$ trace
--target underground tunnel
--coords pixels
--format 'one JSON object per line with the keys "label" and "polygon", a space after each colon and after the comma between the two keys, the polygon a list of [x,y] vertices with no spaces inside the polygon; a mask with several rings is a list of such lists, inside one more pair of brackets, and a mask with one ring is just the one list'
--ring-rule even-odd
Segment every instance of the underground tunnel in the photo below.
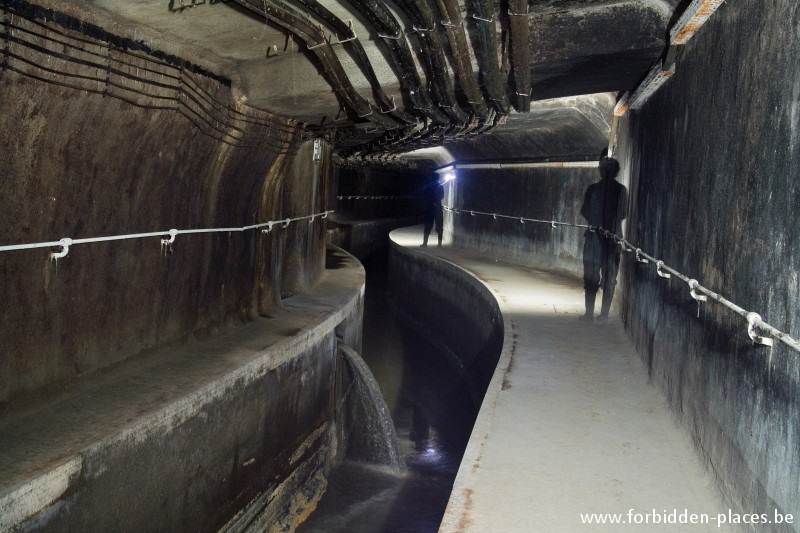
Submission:
{"label": "underground tunnel", "polygon": [[0,532],[57,531],[383,532],[800,531],[800,100],[800,5],[794,0],[465,0],[0,0],[0,301]]}

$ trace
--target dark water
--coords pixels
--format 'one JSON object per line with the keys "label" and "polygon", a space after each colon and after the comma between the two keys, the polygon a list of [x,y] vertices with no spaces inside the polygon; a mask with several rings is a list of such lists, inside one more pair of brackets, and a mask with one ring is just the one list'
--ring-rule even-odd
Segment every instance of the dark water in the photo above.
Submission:
{"label": "dark water", "polygon": [[392,416],[400,441],[407,472],[398,473],[389,467],[369,464],[350,459],[333,470],[328,488],[316,511],[297,531],[303,533],[318,532],[385,533],[396,532],[421,533],[438,531],[457,470],[478,410],[470,398],[466,385],[460,382],[442,355],[412,330],[400,323],[385,298],[385,257],[367,262],[367,281],[362,355],[378,382]]}

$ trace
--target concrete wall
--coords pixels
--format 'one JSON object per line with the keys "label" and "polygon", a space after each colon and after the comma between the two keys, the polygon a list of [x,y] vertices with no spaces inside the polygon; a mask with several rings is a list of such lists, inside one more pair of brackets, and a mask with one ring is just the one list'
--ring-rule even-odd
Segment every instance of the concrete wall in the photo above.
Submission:
{"label": "concrete wall", "polygon": [[[247,225],[323,208],[318,194],[330,166],[325,162],[313,173],[307,146],[294,157],[298,142],[296,124],[241,105],[223,79],[177,58],[153,51],[124,35],[110,35],[73,17],[16,3],[7,17],[14,22],[17,41],[9,42],[8,68],[0,72],[0,145],[0,176],[4,182],[0,201],[0,244],[12,244],[163,230]],[[3,345],[0,360],[0,406],[17,395],[62,384],[140,353],[200,335],[214,334],[275,310],[281,297],[313,284],[323,268],[324,227],[301,224],[263,236],[260,232],[178,236],[172,254],[164,257],[157,238],[75,246],[60,262],[50,261],[48,249],[2,253],[0,297],[6,310],[0,323]],[[27,33],[24,28],[76,46],[68,46]],[[108,73],[92,67],[94,60],[109,65]]]}
{"label": "concrete wall", "polygon": [[216,531],[227,523],[227,530],[290,531],[311,510],[326,488],[328,470],[343,454],[355,423],[345,403],[351,381],[337,352],[338,336],[358,346],[363,314],[364,269],[344,252],[332,250],[330,255],[332,267],[310,293],[300,293],[286,300],[284,309],[271,318],[260,318],[222,337],[175,351],[170,361],[152,360],[143,365],[124,365],[67,394],[21,413],[0,418],[0,531]]}
{"label": "concrete wall", "polygon": [[[335,172],[335,202],[336,218],[340,220],[367,220],[404,217],[421,214],[423,207],[420,197],[423,193],[425,184],[430,178],[430,174],[419,171],[395,169],[389,167],[371,166],[337,166]],[[356,196],[389,196],[393,199],[375,199],[371,200],[350,198]]]}
{"label": "concrete wall", "polygon": [[[318,162],[313,160],[314,141],[301,144],[284,178],[284,185],[282,204],[283,214],[288,217],[299,216],[326,211],[333,204],[327,193],[332,171],[331,164],[331,145],[320,141],[321,151]],[[326,225],[321,218],[314,223],[303,221],[293,224],[275,235],[280,239],[284,253],[282,262],[281,283],[281,293],[283,297],[311,287],[324,268],[325,256]]]}
{"label": "concrete wall", "polygon": [[479,215],[471,216],[469,210],[513,216],[585,224],[580,212],[585,190],[590,184],[599,180],[598,169],[531,168],[527,169],[458,169],[456,179],[449,184],[448,199],[450,205],[463,211],[458,216],[447,212],[446,217],[452,224],[454,244],[476,248],[485,253],[526,265],[564,271],[582,275],[582,250],[584,229],[563,226],[553,229],[550,225],[498,218]]}
{"label": "concrete wall", "polygon": [[[345,249],[363,262],[376,253],[386,252],[389,232],[397,228],[421,223],[424,206],[422,199],[425,184],[431,177],[429,172],[374,166],[348,166],[336,166],[334,173],[332,194],[336,211],[328,225],[328,242]],[[357,199],[356,196],[385,198]]]}
{"label": "concrete wall", "polygon": [[[766,321],[796,337],[800,332],[800,232],[800,124],[799,120],[800,76],[796,61],[800,53],[800,4],[793,0],[726,3],[687,45],[672,79],[622,125],[619,156],[631,178],[633,198],[629,238],[651,254],[745,308],[762,314]],[[650,265],[637,266],[629,260],[623,280],[625,322],[655,383],[661,386],[734,505],[755,513],[779,511],[800,515],[800,396],[799,392],[800,354],[777,342],[773,349],[751,344],[743,318],[712,302],[696,306],[684,283],[659,279]],[[773,531],[791,530],[774,525]]]}
{"label": "concrete wall", "polygon": [[503,320],[496,298],[480,281],[459,267],[420,251],[391,242],[390,250],[388,298],[399,312],[398,316],[409,324],[447,356],[453,370],[469,388],[469,393],[476,407],[480,405],[497,363],[504,340]]}

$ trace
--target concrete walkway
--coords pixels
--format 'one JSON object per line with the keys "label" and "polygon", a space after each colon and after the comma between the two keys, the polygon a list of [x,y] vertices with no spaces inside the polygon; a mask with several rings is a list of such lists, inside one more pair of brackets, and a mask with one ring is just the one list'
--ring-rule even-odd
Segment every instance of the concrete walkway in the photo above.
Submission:
{"label": "concrete walkway", "polygon": [[[667,407],[663,394],[648,383],[647,375],[618,319],[587,325],[577,319],[583,311],[583,294],[581,280],[504,263],[468,250],[448,246],[420,248],[421,226],[392,232],[393,242],[456,264],[482,280],[497,296],[505,321],[505,342],[498,366],[490,384],[459,471],[440,532],[456,532],[696,531],[732,531],[724,525],[718,529],[717,514],[728,512],[689,439]],[[616,524],[589,524],[590,514],[618,514],[604,519],[621,521]],[[708,523],[682,524],[673,521],[691,520],[693,512],[699,522],[707,515]]]}

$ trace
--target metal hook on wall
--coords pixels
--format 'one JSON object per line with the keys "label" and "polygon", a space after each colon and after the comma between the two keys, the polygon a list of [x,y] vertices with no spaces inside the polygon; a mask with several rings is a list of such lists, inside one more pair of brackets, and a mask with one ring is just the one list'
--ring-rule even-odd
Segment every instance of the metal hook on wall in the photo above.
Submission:
{"label": "metal hook on wall", "polygon": [[687,282],[690,288],[690,294],[692,298],[699,302],[703,301],[707,301],[707,295],[699,294],[696,290],[699,285],[698,281],[694,279],[691,279]]}
{"label": "metal hook on wall", "polygon": [[762,322],[762,317],[757,313],[753,312],[749,312],[746,316],[748,324],[748,335],[754,343],[755,343],[767,346],[773,346],[773,339],[758,335],[756,331],[757,326]]}
{"label": "metal hook on wall", "polygon": [[656,263],[656,267],[657,273],[660,277],[665,278],[671,278],[671,274],[662,271],[662,267],[664,266],[664,261],[660,260]]}
{"label": "metal hook on wall", "polygon": [[164,255],[171,254],[174,250],[172,245],[174,244],[176,237],[178,233],[178,230],[173,228],[168,231],[169,238],[162,238],[160,242],[161,242],[161,250]]}
{"label": "metal hook on wall", "polygon": [[71,238],[63,238],[59,240],[59,245],[61,248],[61,250],[57,252],[51,252],[51,260],[57,260],[61,258],[66,257],[69,252],[69,248],[73,242]]}
{"label": "metal hook on wall", "polygon": [[693,299],[697,302],[697,318],[700,318],[700,302],[707,301],[707,295],[699,294],[696,290],[699,285],[698,281],[694,279],[691,279],[687,282],[690,288],[690,294]]}

